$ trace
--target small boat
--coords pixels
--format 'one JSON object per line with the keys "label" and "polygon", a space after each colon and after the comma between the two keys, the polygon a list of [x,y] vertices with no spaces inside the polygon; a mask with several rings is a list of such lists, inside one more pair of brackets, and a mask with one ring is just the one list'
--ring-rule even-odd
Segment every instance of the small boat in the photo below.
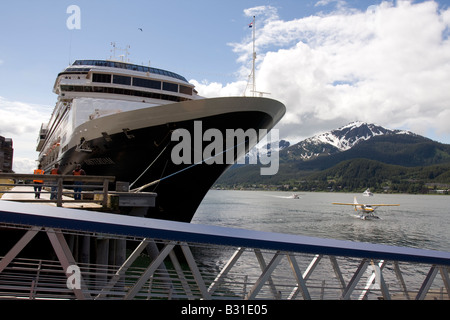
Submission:
{"label": "small boat", "polygon": [[368,187],[363,193],[363,196],[373,196],[373,194]]}

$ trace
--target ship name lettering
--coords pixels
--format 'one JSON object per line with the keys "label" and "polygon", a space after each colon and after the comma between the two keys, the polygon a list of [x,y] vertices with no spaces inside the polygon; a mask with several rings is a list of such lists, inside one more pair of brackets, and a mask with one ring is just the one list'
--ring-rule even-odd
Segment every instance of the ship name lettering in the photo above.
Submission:
{"label": "ship name lettering", "polygon": [[114,161],[108,157],[106,158],[94,158],[85,160],[85,164],[88,165],[94,166],[101,165],[105,165],[114,164]]}

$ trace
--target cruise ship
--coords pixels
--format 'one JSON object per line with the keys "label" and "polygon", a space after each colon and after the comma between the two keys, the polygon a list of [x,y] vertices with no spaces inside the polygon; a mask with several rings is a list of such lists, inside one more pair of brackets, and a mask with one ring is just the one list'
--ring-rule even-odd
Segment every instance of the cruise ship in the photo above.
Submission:
{"label": "cruise ship", "polygon": [[[39,153],[38,161],[48,173],[57,162],[63,174],[70,174],[79,163],[88,175],[114,175],[117,181],[129,182],[134,187],[139,187],[158,180],[144,191],[157,193],[156,206],[148,210],[147,217],[179,221],[190,222],[199,205],[212,185],[232,163],[177,163],[172,160],[172,150],[179,141],[172,141],[172,133],[178,129],[184,129],[195,135],[195,124],[201,123],[202,130],[217,129],[225,135],[226,129],[256,129],[272,129],[285,114],[285,106],[276,100],[260,97],[238,97],[204,98],[199,95],[194,86],[179,74],[161,69],[113,60],[77,60],[57,75],[53,90],[58,97],[55,107],[48,123],[42,124],[36,149]],[[254,146],[255,141],[245,143],[245,153]],[[234,160],[242,156],[236,152]]]}

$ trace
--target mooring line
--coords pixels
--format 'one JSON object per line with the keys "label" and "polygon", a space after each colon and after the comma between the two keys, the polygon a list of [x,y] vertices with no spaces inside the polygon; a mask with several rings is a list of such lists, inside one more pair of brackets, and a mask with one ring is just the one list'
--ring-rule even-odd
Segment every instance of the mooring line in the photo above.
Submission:
{"label": "mooring line", "polygon": [[160,153],[154,160],[141,174],[133,183],[131,183],[129,187],[131,188],[148,170],[158,159],[164,152],[166,149],[170,144],[169,142],[163,149]]}
{"label": "mooring line", "polygon": [[[247,139],[242,142],[221,152],[218,154],[207,158],[197,162],[187,167],[175,172],[168,175],[164,177],[144,185],[138,188],[130,190],[130,191],[135,193],[140,192],[144,189],[148,188],[149,187],[162,181],[172,177],[175,175],[185,171],[194,167],[210,159],[214,158],[231,150],[249,141],[248,139]],[[158,159],[155,159],[152,163],[145,171],[149,170],[147,169]],[[133,184],[142,176],[145,172],[141,174],[141,175]]]}

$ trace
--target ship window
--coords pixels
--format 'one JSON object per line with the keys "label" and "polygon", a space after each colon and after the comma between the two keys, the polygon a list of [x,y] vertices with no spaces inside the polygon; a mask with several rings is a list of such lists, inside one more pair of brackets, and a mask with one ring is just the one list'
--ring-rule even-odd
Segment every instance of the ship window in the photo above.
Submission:
{"label": "ship window", "polygon": [[73,91],[74,89],[74,87],[73,86],[63,85],[61,87],[61,91]]}
{"label": "ship window", "polygon": [[185,86],[181,85],[180,86],[180,90],[179,88],[180,93],[190,95],[192,95],[192,88],[190,87]]}
{"label": "ship window", "polygon": [[110,61],[94,60],[78,60],[73,63],[73,66],[87,65],[108,67],[119,68],[130,70],[136,70],[144,72],[148,72],[158,74],[164,75],[178,79],[183,81],[188,82],[185,78],[175,73],[164,70],[148,67],[135,65],[127,63]]}
{"label": "ship window", "polygon": [[171,83],[165,82],[163,82],[163,90],[174,92],[178,92],[178,84]]}
{"label": "ship window", "polygon": [[162,82],[153,80],[140,78],[133,78],[133,85],[136,86],[160,90],[161,88],[161,83]]}
{"label": "ship window", "polygon": [[183,101],[190,100],[182,97],[171,95],[162,94],[150,92],[141,91],[110,87],[103,87],[95,86],[91,87],[85,86],[74,86],[62,85],[61,88],[62,91],[83,92],[104,93],[135,96],[139,97],[165,100],[177,102]]}
{"label": "ship window", "polygon": [[114,62],[114,67],[124,69],[126,69],[126,65],[124,63],[118,62]]}
{"label": "ship window", "polygon": [[107,83],[111,83],[111,75],[109,74],[102,74],[94,73],[93,76],[93,80],[91,81],[96,82]]}
{"label": "ship window", "polygon": [[113,79],[113,83],[118,84],[127,85],[131,85],[131,77],[126,76],[114,75]]}

